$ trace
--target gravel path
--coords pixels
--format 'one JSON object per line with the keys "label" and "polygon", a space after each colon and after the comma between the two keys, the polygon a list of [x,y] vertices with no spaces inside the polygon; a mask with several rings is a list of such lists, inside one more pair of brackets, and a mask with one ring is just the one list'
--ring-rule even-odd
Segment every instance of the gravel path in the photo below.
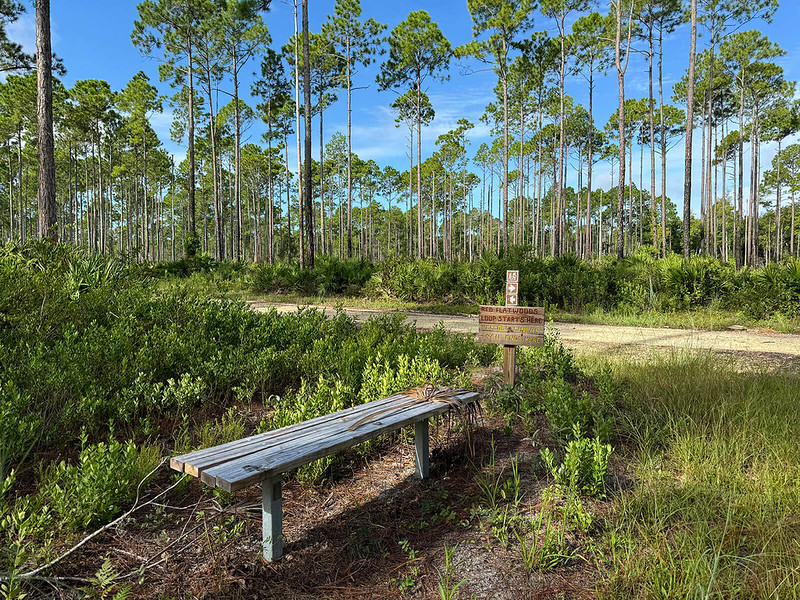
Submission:
{"label": "gravel path", "polygon": [[[771,363],[777,362],[789,365],[800,365],[800,335],[775,333],[761,330],[737,330],[717,331],[619,326],[567,323],[554,323],[565,346],[581,351],[607,351],[615,353],[637,353],[651,349],[668,350],[708,350],[736,355],[753,355]],[[478,320],[476,315],[435,315],[417,312],[405,312],[408,321],[414,321],[419,330],[428,330],[443,322],[446,329],[453,332],[477,334]],[[387,311],[356,308],[344,308],[345,312],[357,322],[364,322],[370,317]],[[265,311],[274,306],[279,312],[295,312],[299,306],[292,304],[273,304],[261,302],[250,303],[254,310]]]}

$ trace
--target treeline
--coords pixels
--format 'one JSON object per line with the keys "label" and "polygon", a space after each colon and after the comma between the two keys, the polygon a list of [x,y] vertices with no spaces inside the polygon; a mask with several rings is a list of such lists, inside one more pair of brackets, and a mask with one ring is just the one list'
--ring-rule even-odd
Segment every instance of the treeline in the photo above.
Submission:
{"label": "treeline", "polygon": [[[320,259],[313,269],[300,269],[296,263],[254,264],[247,268],[248,283],[257,292],[291,292],[309,295],[345,295],[464,305],[495,304],[504,302],[506,269],[518,269],[520,273],[519,296],[525,305],[560,309],[574,313],[591,313],[597,310],[622,314],[639,314],[650,311],[665,312],[712,308],[739,313],[757,319],[779,315],[791,318],[800,316],[800,261],[793,258],[756,269],[736,269],[735,264],[710,257],[693,257],[687,260],[675,254],[659,259],[652,247],[641,247],[623,261],[609,255],[600,261],[584,261],[571,254],[558,257],[531,258],[528,253],[517,250],[503,256],[485,254],[473,262],[452,262],[430,259],[419,261],[389,259],[375,264],[356,260]],[[241,273],[228,272],[227,278],[241,277]]]}
{"label": "treeline", "polygon": [[[300,31],[276,51],[264,20],[262,3],[251,0],[146,0],[139,5],[131,40],[145,54],[163,61],[158,75],[172,86],[175,95],[163,98],[143,71],[117,92],[102,80],[77,81],[71,89],[54,82],[58,238],[98,253],[120,252],[147,261],[173,260],[202,251],[216,258],[272,263],[279,259],[313,263],[313,253],[380,260],[393,256],[475,261],[484,251],[505,252],[512,246],[528,246],[535,257],[575,254],[584,259],[630,255],[639,246],[652,246],[660,256],[702,254],[753,266],[800,254],[795,194],[800,187],[800,145],[782,143],[800,130],[800,107],[777,59],[786,53],[757,30],[745,27],[772,19],[778,2],[692,0],[690,29],[701,31],[706,48],[690,56],[685,79],[673,87],[672,105],[663,79],[664,39],[686,23],[687,13],[681,0],[611,1],[607,15],[589,10],[603,7],[584,1],[500,2],[504,9],[493,15],[483,0],[467,3],[473,19],[473,41],[454,48],[425,11],[415,11],[392,29],[362,15],[359,0],[339,0],[318,32]],[[0,229],[8,239],[22,241],[38,234],[36,74],[9,75],[0,86],[0,183],[9,208],[0,212]],[[492,127],[494,139],[469,152],[472,123],[464,119],[436,140],[437,150],[422,160],[422,137],[436,110],[424,90],[429,82],[449,78],[455,60],[485,62],[497,77],[496,99],[480,118]],[[391,106],[409,138],[409,163],[404,171],[352,153],[351,119],[354,90],[369,83],[367,66],[386,50],[376,78],[379,89],[398,92]],[[684,139],[687,183],[682,208],[667,196],[667,153]],[[173,110],[172,138],[188,147],[186,159],[176,165],[151,127],[167,102]],[[598,118],[593,107],[598,85],[609,73],[617,74],[618,111]],[[701,134],[700,216],[690,216],[693,130]],[[347,102],[348,130],[325,136],[324,111],[340,100]],[[648,69],[648,97],[639,99],[625,97],[625,75],[637,68]],[[569,73],[584,75],[589,107],[581,106],[566,90]],[[243,132],[260,118],[267,127],[260,144],[242,142]],[[301,137],[310,145],[312,117],[318,126],[320,156],[303,155]],[[243,72],[261,61],[249,95],[241,86]],[[611,188],[596,189],[597,168],[610,169]],[[762,165],[762,150],[767,142],[778,142],[772,165]],[[533,28],[555,24],[556,36]],[[294,16],[299,25],[300,1],[294,2]]]}

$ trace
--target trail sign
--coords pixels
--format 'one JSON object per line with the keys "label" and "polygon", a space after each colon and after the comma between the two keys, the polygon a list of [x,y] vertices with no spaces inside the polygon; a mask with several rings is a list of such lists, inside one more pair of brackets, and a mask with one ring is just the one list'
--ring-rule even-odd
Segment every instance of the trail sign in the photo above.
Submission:
{"label": "trail sign", "polygon": [[479,332],[494,332],[517,333],[543,335],[544,331],[544,325],[527,325],[511,324],[489,323],[479,323]]}
{"label": "trail sign", "polygon": [[537,324],[541,325],[544,324],[544,309],[540,307],[501,306],[481,305],[479,309],[479,323],[508,323],[525,324],[532,325]]}
{"label": "trail sign", "polygon": [[511,346],[521,345],[528,346],[543,346],[544,311],[542,307],[494,306],[481,305],[479,311],[479,341],[487,343],[500,343]]}
{"label": "trail sign", "polygon": [[507,270],[505,293],[505,306],[495,306],[481,305],[479,311],[479,342],[500,344],[504,345],[503,356],[504,382],[513,385],[515,380],[516,360],[516,346],[544,346],[544,310],[540,307],[519,307],[519,270]]}
{"label": "trail sign", "polygon": [[505,346],[533,346],[540,347],[544,345],[544,340],[542,335],[506,331],[504,332],[479,331],[479,342],[486,343],[491,343],[502,344]]}
{"label": "trail sign", "polygon": [[505,305],[518,305],[518,284],[514,283],[506,283],[505,300]]}

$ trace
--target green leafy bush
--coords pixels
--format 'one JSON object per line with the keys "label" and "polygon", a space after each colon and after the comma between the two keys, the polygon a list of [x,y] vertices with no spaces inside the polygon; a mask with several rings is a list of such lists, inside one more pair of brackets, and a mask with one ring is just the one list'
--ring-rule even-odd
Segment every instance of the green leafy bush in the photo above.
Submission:
{"label": "green leafy bush", "polygon": [[152,447],[139,448],[131,441],[123,443],[113,440],[84,446],[80,453],[77,464],[72,465],[62,461],[48,469],[41,480],[37,496],[48,504],[58,525],[72,531],[104,523],[120,511],[124,503],[132,501],[138,484],[158,463],[160,456],[158,450]]}
{"label": "green leafy bush", "polygon": [[340,259],[324,255],[317,257],[313,269],[301,269],[298,263],[255,263],[250,268],[250,285],[253,290],[259,292],[294,292],[308,295],[313,294],[322,295],[339,294],[358,295],[375,270],[375,265],[364,259]]}
{"label": "green leafy bush", "polygon": [[[84,427],[90,440],[105,440],[111,422],[124,437],[168,434],[177,416],[211,404],[210,414],[220,414],[231,406],[279,395],[320,378],[337,379],[353,394],[352,403],[360,393],[366,365],[378,356],[396,366],[401,355],[415,361],[415,372],[423,363],[445,369],[463,368],[466,363],[491,363],[495,349],[479,346],[465,336],[454,336],[440,328],[429,334],[418,334],[395,314],[376,318],[359,328],[341,312],[330,318],[321,311],[303,310],[295,314],[255,313],[242,303],[208,298],[185,289],[159,288],[146,268],[114,258],[88,257],[64,246],[42,243],[23,246],[3,246],[0,257],[0,410],[5,417],[0,428],[3,444],[0,466],[7,471],[39,451],[73,442]],[[366,263],[354,261],[339,264],[322,260],[318,269],[332,286],[365,279]],[[234,264],[227,276],[243,270]]]}
{"label": "green leafy bush", "polygon": [[541,456],[551,475],[558,484],[567,490],[579,492],[594,497],[605,497],[605,479],[607,471],[609,457],[612,452],[612,445],[603,443],[599,438],[584,438],[577,423],[573,428],[573,439],[566,445],[563,462],[556,464],[554,452],[544,447],[540,452]]}

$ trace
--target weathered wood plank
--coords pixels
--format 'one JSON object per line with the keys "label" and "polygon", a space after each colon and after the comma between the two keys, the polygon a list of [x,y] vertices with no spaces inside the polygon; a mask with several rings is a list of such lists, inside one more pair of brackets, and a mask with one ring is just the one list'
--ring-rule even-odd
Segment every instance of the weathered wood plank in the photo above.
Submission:
{"label": "weathered wood plank", "polygon": [[516,365],[516,347],[507,345],[503,349],[503,380],[505,385],[515,385]]}
{"label": "weathered wood plank", "polygon": [[406,395],[397,394],[369,403],[355,406],[282,428],[251,436],[209,448],[199,450],[172,458],[170,464],[172,469],[198,477],[206,469],[236,457],[241,457],[246,455],[283,442],[288,437],[305,431],[323,428],[331,424],[349,424],[361,417],[362,413],[371,409],[388,405],[395,401],[400,397],[407,399]]}
{"label": "weathered wood plank", "polygon": [[[234,449],[227,450],[223,455],[206,458],[203,465],[191,469],[198,472],[200,479],[207,485],[214,488],[217,484],[216,476],[208,471],[216,466],[223,466],[235,460],[240,460],[256,453],[262,454],[269,451],[284,453],[290,448],[324,440],[351,430],[352,424],[357,424],[363,419],[368,419],[372,416],[378,417],[388,412],[396,411],[419,401],[403,394],[398,394],[390,397],[355,407],[359,410],[344,409],[348,412],[344,418],[328,420],[317,427],[296,428],[292,426],[273,431],[275,435],[260,443],[257,447],[248,447],[248,453],[241,453]],[[190,472],[189,463],[185,472]]]}
{"label": "weathered wood plank", "polygon": [[[446,403],[425,401],[405,406],[397,411],[385,413],[376,416],[376,420],[368,422],[351,432],[345,428],[336,434],[321,436],[305,436],[300,438],[288,439],[280,447],[270,448],[208,468],[203,474],[203,481],[212,481],[219,487],[227,491],[236,491],[317,459],[411,424],[445,412],[450,408]],[[457,395],[463,404],[477,400],[477,392],[465,392]]]}

